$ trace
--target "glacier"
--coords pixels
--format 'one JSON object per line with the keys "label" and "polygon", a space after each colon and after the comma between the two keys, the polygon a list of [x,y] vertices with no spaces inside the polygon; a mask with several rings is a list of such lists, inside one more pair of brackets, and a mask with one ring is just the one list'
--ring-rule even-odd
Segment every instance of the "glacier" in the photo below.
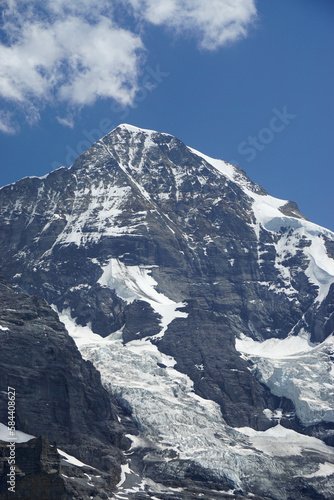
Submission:
{"label": "glacier", "polygon": [[283,340],[277,339],[271,339],[261,342],[256,341],[244,335],[236,339],[236,349],[253,362],[253,370],[257,372],[261,381],[267,385],[274,394],[287,397],[293,401],[297,415],[305,426],[314,425],[321,422],[334,422],[334,372],[333,368],[334,340],[333,334],[323,342],[317,345],[310,343],[309,336],[305,331],[297,336],[291,335]]}
{"label": "glacier", "polygon": [[[129,436],[133,441],[132,453],[136,449],[150,448],[147,460],[163,462],[165,470],[172,475],[178,461],[191,460],[215,476],[218,481],[224,481],[237,490],[260,492],[264,495],[270,493],[278,500],[288,500],[287,492],[278,488],[279,481],[287,481],[292,466],[296,478],[301,477],[310,484],[321,477],[326,478],[326,488],[334,487],[334,450],[318,439],[300,434],[279,424],[265,431],[259,431],[249,428],[232,428],[225,423],[218,405],[195,394],[191,379],[174,368],[175,362],[172,357],[161,353],[149,338],[123,343],[121,330],[103,338],[93,333],[89,326],[83,327],[77,324],[67,311],[62,311],[59,316],[76,343],[84,359],[90,360],[100,372],[104,387],[114,395],[123,407],[128,408],[140,432],[139,436]],[[136,475],[131,468],[131,452],[129,462],[123,470],[124,474],[119,486],[120,492],[125,491],[123,486],[127,474]],[[134,491],[140,491],[139,484],[143,487],[150,478],[140,478]],[[255,471],[263,471],[265,475],[257,475]]]}

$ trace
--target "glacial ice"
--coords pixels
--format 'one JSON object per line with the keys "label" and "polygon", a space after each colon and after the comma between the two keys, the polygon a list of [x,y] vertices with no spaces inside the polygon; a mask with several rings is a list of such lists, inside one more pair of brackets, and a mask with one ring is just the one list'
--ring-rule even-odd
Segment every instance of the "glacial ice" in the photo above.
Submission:
{"label": "glacial ice", "polygon": [[304,331],[297,336],[291,335],[283,340],[277,339],[270,339],[263,342],[257,342],[243,335],[236,339],[236,348],[243,356],[252,361],[260,379],[276,395],[280,397],[284,396],[292,400],[295,406],[296,413],[305,426],[313,425],[323,421],[334,422],[334,374],[332,356],[334,352],[334,338],[332,334],[324,342],[318,345],[312,345],[309,341],[309,337]]}
{"label": "glacial ice", "polygon": [[[292,460],[295,474],[305,475],[311,470],[317,473],[323,460],[334,465],[334,451],[320,440],[301,435],[293,431],[277,426],[265,432],[261,432],[246,428],[236,429],[227,426],[216,403],[202,398],[194,393],[193,384],[189,377],[175,370],[173,358],[160,353],[157,347],[151,343],[149,338],[123,344],[121,331],[113,333],[106,338],[99,337],[91,332],[89,327],[79,327],[67,312],[60,314],[60,318],[76,342],[84,358],[89,359],[100,372],[104,387],[114,395],[122,405],[131,409],[132,417],[137,423],[140,433],[140,437],[133,437],[134,445],[140,446],[147,441],[155,446],[159,460],[163,459],[167,465],[176,462],[171,457],[171,451],[180,459],[187,459],[195,462],[221,479],[226,478],[238,488],[251,489],[257,481],[257,487],[266,491],[271,488],[270,484],[290,475]],[[254,470],[262,470],[268,477],[268,482],[262,478],[254,479]],[[301,455],[303,450],[314,451],[305,462]],[[290,462],[285,466],[285,461],[288,456]],[[161,368],[157,363],[163,364],[167,368]],[[281,499],[287,498],[283,491]]]}

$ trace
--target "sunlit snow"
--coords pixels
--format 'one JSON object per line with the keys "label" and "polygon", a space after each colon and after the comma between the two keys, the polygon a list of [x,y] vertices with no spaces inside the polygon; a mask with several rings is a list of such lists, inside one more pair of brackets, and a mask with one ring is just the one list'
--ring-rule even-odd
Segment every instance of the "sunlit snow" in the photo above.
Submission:
{"label": "sunlit snow", "polygon": [[334,352],[334,339],[332,335],[319,345],[313,345],[308,341],[309,337],[303,332],[298,336],[291,335],[283,340],[277,339],[270,339],[263,342],[257,342],[243,335],[236,339],[236,349],[253,362],[261,381],[267,385],[274,394],[280,397],[284,396],[292,400],[295,406],[297,415],[306,426],[315,424],[323,421],[334,422],[334,376],[332,356]]}
{"label": "sunlit snow", "polygon": [[155,338],[162,336],[170,323],[177,318],[187,317],[187,313],[178,310],[186,305],[182,303],[177,303],[167,297],[161,293],[157,292],[155,288],[158,284],[150,274],[152,269],[156,266],[127,266],[118,259],[111,259],[103,268],[103,273],[98,282],[103,285],[115,290],[118,296],[129,303],[137,299],[145,301],[161,316],[161,324],[162,330]]}
{"label": "sunlit snow", "polygon": [[[317,300],[320,304],[328,294],[329,288],[334,282],[334,260],[328,256],[325,245],[324,236],[334,242],[334,233],[318,225],[301,218],[297,213],[295,217],[286,215],[281,211],[288,201],[275,198],[269,195],[255,192],[254,185],[241,171],[232,165],[221,160],[214,159],[192,148],[188,149],[202,158],[227,178],[240,186],[243,191],[252,201],[252,209],[255,219],[252,226],[259,240],[261,228],[274,233],[278,236],[278,241],[274,244],[276,248],[276,257],[275,264],[286,287],[282,289],[272,284],[268,285],[277,293],[284,293],[293,300],[296,292],[292,285],[291,269],[282,264],[287,256],[292,257],[296,254],[299,248],[298,244],[300,240],[304,238],[310,242],[310,246],[305,246],[302,250],[308,261],[308,266],[305,272],[311,282],[318,287]],[[259,250],[259,263],[261,263],[261,254]],[[286,229],[283,233],[282,228]]]}
{"label": "sunlit snow", "polygon": [[124,225],[119,217],[122,214],[124,205],[131,193],[131,188],[127,186],[122,187],[112,186],[100,180],[99,184],[87,186],[76,190],[73,205],[71,212],[67,217],[67,222],[65,227],[57,239],[56,244],[68,244],[73,243],[78,246],[82,246],[90,242],[96,242],[100,240],[102,236],[116,237],[125,234],[133,233],[138,225],[144,225],[146,212],[137,213],[132,216],[131,227]]}
{"label": "sunlit snow", "polygon": [[66,462],[72,465],[79,467],[90,467],[91,469],[91,466],[84,463],[79,460],[73,456],[68,454],[65,452],[59,449],[57,449],[58,452],[65,461],[66,459]]}
{"label": "sunlit snow", "polygon": [[248,427],[242,428],[238,428],[238,431],[249,437],[251,442],[256,449],[263,451],[266,455],[275,456],[282,456],[301,455],[306,449],[321,453],[328,453],[330,448],[320,440],[316,438],[300,434],[290,429],[285,428],[279,424],[265,431],[260,432]]}
{"label": "sunlit snow", "polygon": [[35,438],[35,436],[28,434],[18,430],[15,430],[14,434],[10,434],[7,426],[2,423],[0,423],[0,441],[11,442],[22,443],[30,441],[30,440]]}

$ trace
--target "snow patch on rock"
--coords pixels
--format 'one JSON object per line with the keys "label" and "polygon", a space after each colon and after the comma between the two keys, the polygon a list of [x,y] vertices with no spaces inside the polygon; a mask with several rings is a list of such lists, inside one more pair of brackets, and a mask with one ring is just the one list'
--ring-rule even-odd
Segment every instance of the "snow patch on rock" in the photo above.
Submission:
{"label": "snow patch on rock", "polygon": [[0,423],[0,441],[9,442],[24,443],[30,441],[30,440],[35,438],[35,436],[33,435],[28,434],[18,430],[14,430],[14,434],[10,434],[7,426],[2,423]]}
{"label": "snow patch on rock", "polygon": [[323,421],[334,422],[334,374],[332,357],[334,353],[334,339],[333,334],[319,345],[312,345],[309,341],[309,336],[303,332],[298,336],[291,335],[283,340],[277,339],[270,339],[263,342],[258,342],[243,335],[236,339],[236,349],[245,357],[253,363],[261,382],[268,386],[273,393],[280,397],[284,396],[292,400],[295,406],[297,415],[305,426],[313,425]]}
{"label": "snow patch on rock", "polygon": [[158,266],[128,266],[118,259],[111,259],[103,268],[103,273],[97,282],[103,285],[115,290],[118,296],[130,304],[135,300],[141,300],[149,303],[154,310],[161,316],[161,332],[153,338],[158,338],[163,336],[169,324],[176,318],[187,318],[187,313],[177,310],[185,306],[183,302],[177,303],[156,290],[155,288],[158,284],[150,274],[152,269]]}

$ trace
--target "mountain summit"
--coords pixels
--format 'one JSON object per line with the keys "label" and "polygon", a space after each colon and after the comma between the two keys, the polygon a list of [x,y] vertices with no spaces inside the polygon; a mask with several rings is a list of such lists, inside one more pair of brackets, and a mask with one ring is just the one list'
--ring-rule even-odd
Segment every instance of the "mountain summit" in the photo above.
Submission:
{"label": "mountain summit", "polygon": [[[261,187],[251,181],[241,169],[221,160],[213,159],[189,147],[172,136],[123,124],[92,145],[70,168],[60,168],[41,178],[27,177],[0,190],[1,272],[17,291],[40,295],[56,310],[85,359],[90,360],[101,374],[102,384],[137,426],[139,435],[132,437],[131,454],[118,487],[120,498],[172,498],[172,488],[179,488],[176,498],[223,498],[227,490],[237,498],[252,493],[256,498],[287,499],[331,498],[334,493],[334,395],[333,391],[334,271],[334,233],[305,219],[294,202],[273,198]],[[29,434],[29,421],[23,430]]]}

